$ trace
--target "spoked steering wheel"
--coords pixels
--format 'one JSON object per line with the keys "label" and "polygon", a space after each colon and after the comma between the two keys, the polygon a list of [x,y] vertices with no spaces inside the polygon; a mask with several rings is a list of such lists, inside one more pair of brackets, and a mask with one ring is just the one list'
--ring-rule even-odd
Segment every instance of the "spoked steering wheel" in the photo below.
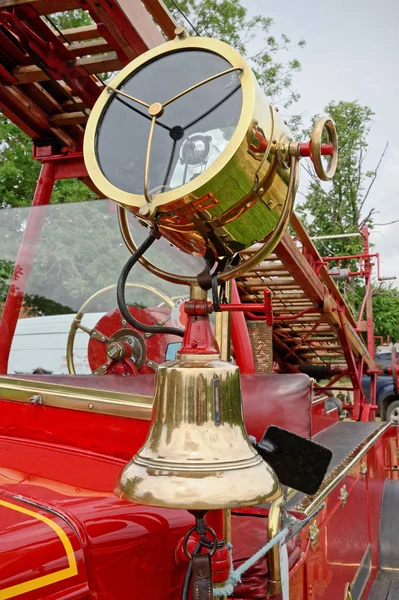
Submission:
{"label": "spoked steering wheel", "polygon": [[[68,371],[72,376],[76,374],[74,359],[74,347],[77,329],[83,330],[90,338],[88,348],[88,359],[91,370],[96,374],[110,374],[133,375],[139,373],[152,373],[159,362],[164,362],[169,335],[159,335],[143,334],[129,325],[116,308],[99,319],[95,327],[91,329],[82,324],[83,317],[98,300],[108,293],[117,289],[114,284],[98,291],[85,301],[77,313],[71,325],[68,337],[66,355]],[[147,309],[136,306],[129,306],[129,311],[139,321],[148,325],[163,325],[169,321],[171,315],[167,308],[175,306],[173,300],[166,294],[148,284],[128,283],[125,288],[143,289],[160,297],[162,301],[155,309]]]}

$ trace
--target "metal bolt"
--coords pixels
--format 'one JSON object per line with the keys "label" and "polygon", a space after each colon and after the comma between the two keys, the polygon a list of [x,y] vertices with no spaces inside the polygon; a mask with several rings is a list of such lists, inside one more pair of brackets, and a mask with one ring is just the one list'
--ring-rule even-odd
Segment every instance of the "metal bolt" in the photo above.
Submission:
{"label": "metal bolt", "polygon": [[90,410],[93,409],[93,405],[94,404],[90,403],[89,402],[88,407]]}
{"label": "metal bolt", "polygon": [[263,195],[265,190],[263,189],[265,188],[260,188],[258,191],[259,195]]}
{"label": "metal bolt", "polygon": [[101,337],[101,341],[103,341],[104,342],[106,338],[103,336]]}
{"label": "metal bolt", "polygon": [[144,338],[148,339],[151,335],[151,333],[145,333],[144,336]]}
{"label": "metal bolt", "polygon": [[103,372],[105,372],[107,367],[104,365],[103,365],[101,369],[102,369]]}
{"label": "metal bolt", "polygon": [[175,34],[178,38],[183,40],[184,39],[188,37],[188,34],[186,30],[181,26],[177,26],[174,31]]}
{"label": "metal bolt", "polygon": [[125,326],[127,325],[127,322],[124,318],[122,321],[122,325]]}
{"label": "metal bolt", "polygon": [[139,215],[143,217],[149,216],[151,212],[151,210],[150,208],[146,203],[139,208]]}
{"label": "metal bolt", "polygon": [[38,405],[42,405],[43,403],[43,399],[41,395],[39,394],[35,394],[31,396],[28,401],[33,404]]}
{"label": "metal bolt", "polygon": [[127,343],[129,344],[133,344],[133,339],[129,337],[128,339],[127,337]]}
{"label": "metal bolt", "polygon": [[152,361],[148,361],[147,364],[148,367],[152,367],[152,363],[153,365]]}

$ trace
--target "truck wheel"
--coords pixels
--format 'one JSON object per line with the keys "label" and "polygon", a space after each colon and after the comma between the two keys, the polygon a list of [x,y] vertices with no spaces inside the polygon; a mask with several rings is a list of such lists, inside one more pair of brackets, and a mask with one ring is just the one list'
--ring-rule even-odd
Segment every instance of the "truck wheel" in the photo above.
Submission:
{"label": "truck wheel", "polygon": [[337,408],[339,416],[342,413],[343,409],[343,402],[338,398],[334,396],[330,396],[326,401],[325,405],[326,405],[327,410],[334,409],[332,408]]}
{"label": "truck wheel", "polygon": [[399,425],[399,400],[394,400],[396,401],[391,402],[388,407],[386,411],[386,421],[394,423]]}

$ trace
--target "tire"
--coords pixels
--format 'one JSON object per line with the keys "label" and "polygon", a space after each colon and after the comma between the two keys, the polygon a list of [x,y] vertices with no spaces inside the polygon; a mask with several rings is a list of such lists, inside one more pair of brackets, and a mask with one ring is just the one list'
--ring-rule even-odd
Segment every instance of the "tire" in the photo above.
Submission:
{"label": "tire", "polygon": [[338,398],[334,396],[330,396],[326,401],[325,405],[327,410],[332,410],[330,409],[337,408],[338,412],[339,416],[342,412],[343,410],[343,405],[342,401]]}
{"label": "tire", "polygon": [[394,423],[398,425],[399,425],[399,400],[395,400],[388,405],[386,412],[386,421]]}

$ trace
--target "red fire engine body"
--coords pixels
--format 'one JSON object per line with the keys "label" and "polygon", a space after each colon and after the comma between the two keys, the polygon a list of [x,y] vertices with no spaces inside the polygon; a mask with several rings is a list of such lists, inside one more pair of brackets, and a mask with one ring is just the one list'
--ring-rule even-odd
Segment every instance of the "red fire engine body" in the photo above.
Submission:
{"label": "red fire engine body", "polygon": [[[195,520],[187,510],[154,507],[126,501],[114,493],[120,471],[145,442],[151,423],[155,376],[151,364],[165,362],[167,344],[177,341],[172,335],[157,343],[148,340],[149,363],[125,377],[129,362],[108,360],[105,375],[14,375],[7,370],[11,346],[45,218],[41,208],[49,203],[55,181],[76,176],[92,187],[82,157],[83,126],[102,86],[94,74],[119,69],[144,51],[164,41],[160,28],[168,39],[174,38],[175,24],[161,2],[94,1],[6,0],[0,5],[0,108],[34,140],[34,156],[42,165],[0,325],[0,598],[67,600],[78,598],[179,600],[188,564],[181,542]],[[321,257],[294,214],[290,219],[295,239],[286,232],[270,257],[232,283],[230,305],[223,305],[215,332],[221,348],[224,311],[229,312],[232,344],[236,363],[240,368],[244,420],[247,433],[260,440],[267,426],[273,424],[320,443],[332,450],[332,461],[321,488],[313,497],[288,488],[284,510],[305,524],[288,541],[289,597],[277,577],[281,569],[273,548],[245,572],[232,597],[247,600],[275,597],[315,600],[399,598],[396,508],[399,497],[397,428],[375,420],[375,383],[378,372],[375,362],[370,287],[373,260],[366,230],[358,275],[365,277],[367,292],[359,320],[355,322],[329,272],[329,261]],[[206,518],[220,539],[231,541],[234,569],[257,552],[282,526],[272,505],[210,511]],[[275,373],[264,373],[252,340],[247,329],[261,323],[271,327],[274,319],[273,342]],[[57,10],[88,9],[94,25],[56,32],[44,18]],[[213,580],[215,589],[227,579],[231,566],[228,553],[219,552],[213,559]],[[112,311],[100,320],[97,332],[109,341],[119,327],[120,313]],[[106,358],[101,340],[92,340],[94,328],[90,333],[89,363],[93,374]],[[158,323],[163,309],[130,307],[137,319],[152,324]],[[349,418],[342,421],[331,394],[349,389],[353,396],[342,405]],[[326,379],[329,384],[313,383],[303,366],[310,365]],[[370,401],[366,403],[361,384],[363,374],[371,376]],[[334,368],[325,363],[326,352],[332,353]],[[345,376],[350,380],[350,388],[338,384]]]}

